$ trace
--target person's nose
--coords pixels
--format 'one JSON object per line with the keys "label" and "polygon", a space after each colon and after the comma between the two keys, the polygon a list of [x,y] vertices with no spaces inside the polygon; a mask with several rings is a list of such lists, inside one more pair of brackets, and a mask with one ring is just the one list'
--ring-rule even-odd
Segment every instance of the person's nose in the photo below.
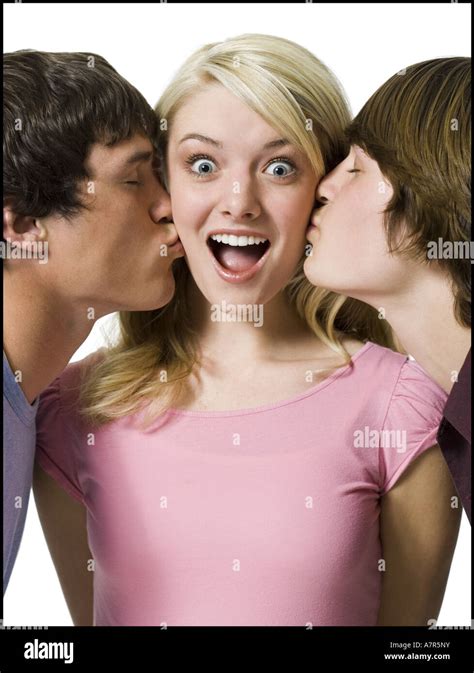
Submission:
{"label": "person's nose", "polygon": [[161,183],[156,179],[156,188],[154,192],[150,211],[151,219],[158,224],[167,224],[172,222],[172,215],[171,200],[169,195]]}
{"label": "person's nose", "polygon": [[316,190],[316,201],[315,206],[321,206],[327,204],[334,193],[334,188],[331,183],[330,178],[332,173],[330,173],[321,180]]}
{"label": "person's nose", "polygon": [[333,201],[336,196],[345,183],[346,177],[346,169],[349,159],[347,158],[336,166],[335,168],[322,178],[317,187],[315,196],[316,200],[316,207],[322,206]]}
{"label": "person's nose", "polygon": [[223,185],[223,193],[220,200],[219,209],[221,214],[228,219],[238,222],[252,221],[259,217],[261,213],[261,207],[258,195],[258,190],[250,174],[230,181]]}

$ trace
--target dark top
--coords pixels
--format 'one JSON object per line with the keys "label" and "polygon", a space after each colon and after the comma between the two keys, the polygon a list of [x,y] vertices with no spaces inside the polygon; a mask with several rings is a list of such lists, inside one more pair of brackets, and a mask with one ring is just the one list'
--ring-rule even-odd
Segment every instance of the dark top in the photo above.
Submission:
{"label": "dark top", "polygon": [[452,389],[445,406],[443,418],[438,431],[437,440],[448,465],[461,501],[470,523],[471,523],[471,350],[469,350],[458,377],[458,381],[454,383]]}

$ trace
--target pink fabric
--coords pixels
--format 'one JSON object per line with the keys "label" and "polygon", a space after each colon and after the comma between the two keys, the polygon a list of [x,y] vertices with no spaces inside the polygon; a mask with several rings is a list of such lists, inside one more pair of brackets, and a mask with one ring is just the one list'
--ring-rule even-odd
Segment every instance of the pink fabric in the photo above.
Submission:
{"label": "pink fabric", "polygon": [[[130,417],[105,425],[93,435],[78,415],[75,404],[81,368],[94,356],[68,366],[42,395],[38,412],[37,458],[41,466],[71,495],[87,507],[89,544],[95,561],[94,590],[94,625],[341,625],[375,625],[381,590],[379,523],[380,495],[392,487],[415,458],[434,443],[447,395],[413,360],[368,342],[354,355],[354,368],[345,367],[303,393],[280,402],[245,410],[222,412],[170,411],[146,433],[133,428]],[[401,451],[381,440],[378,446],[356,446],[355,433],[367,431],[406,431],[406,451]]]}

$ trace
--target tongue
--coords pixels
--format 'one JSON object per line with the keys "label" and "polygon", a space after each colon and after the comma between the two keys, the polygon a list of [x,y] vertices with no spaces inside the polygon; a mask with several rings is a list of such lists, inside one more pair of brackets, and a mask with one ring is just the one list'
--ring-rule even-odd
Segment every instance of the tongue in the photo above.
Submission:
{"label": "tongue", "polygon": [[224,244],[220,244],[215,251],[215,255],[220,264],[231,271],[240,272],[250,269],[262,257],[264,250],[262,244],[258,245],[238,246],[232,246]]}

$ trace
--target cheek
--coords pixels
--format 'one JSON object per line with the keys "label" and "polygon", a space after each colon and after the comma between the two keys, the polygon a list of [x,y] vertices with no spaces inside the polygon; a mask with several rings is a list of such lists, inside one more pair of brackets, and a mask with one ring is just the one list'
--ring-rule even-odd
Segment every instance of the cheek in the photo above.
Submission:
{"label": "cheek", "polygon": [[274,220],[280,223],[280,229],[286,232],[299,233],[304,233],[308,225],[312,207],[312,202],[306,204],[300,200],[283,200],[279,203],[277,202],[272,205],[273,211],[272,215]]}
{"label": "cheek", "polygon": [[209,201],[204,190],[197,190],[190,187],[184,187],[177,185],[170,185],[170,193],[172,208],[173,220],[179,235],[183,241],[191,235],[196,233],[207,216],[210,210]]}
{"label": "cheek", "polygon": [[169,181],[169,190],[173,219],[179,235],[181,239],[197,228],[199,222],[206,207],[207,198],[206,193],[205,186],[193,183],[190,176],[179,167],[183,161],[173,154],[169,159],[169,167],[168,171]]}
{"label": "cheek", "polygon": [[382,227],[381,216],[377,214],[378,207],[371,194],[363,191],[349,191],[329,206],[328,217],[324,218],[324,209],[322,216],[322,238],[338,244],[342,250],[346,249],[359,254],[369,252],[374,248],[374,239],[381,233],[377,230]]}
{"label": "cheek", "polygon": [[280,189],[267,196],[265,202],[265,209],[269,214],[276,226],[281,236],[286,238],[290,238],[298,244],[305,240],[305,234],[314,204],[314,188],[298,189],[293,192],[287,191],[280,187]]}

